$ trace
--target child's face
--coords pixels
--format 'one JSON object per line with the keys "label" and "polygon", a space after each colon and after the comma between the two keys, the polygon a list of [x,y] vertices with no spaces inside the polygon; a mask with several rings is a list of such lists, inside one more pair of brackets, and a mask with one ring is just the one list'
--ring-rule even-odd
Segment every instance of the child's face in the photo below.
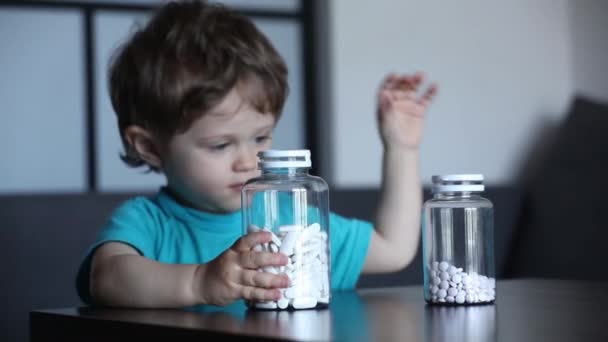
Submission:
{"label": "child's face", "polygon": [[181,198],[194,207],[215,212],[230,212],[240,209],[241,204],[240,189],[247,180],[259,176],[257,152],[271,148],[272,131],[275,125],[274,115],[267,113],[260,113],[243,100],[236,87],[219,104],[195,122],[187,131],[172,138],[162,156],[162,167],[170,186]]}

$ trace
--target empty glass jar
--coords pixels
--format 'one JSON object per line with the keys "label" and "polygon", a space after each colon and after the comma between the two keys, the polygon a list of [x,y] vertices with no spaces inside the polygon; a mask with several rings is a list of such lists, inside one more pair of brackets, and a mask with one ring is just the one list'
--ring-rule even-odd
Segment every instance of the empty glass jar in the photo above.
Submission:
{"label": "empty glass jar", "polygon": [[242,189],[242,202],[243,234],[262,229],[273,233],[272,241],[255,247],[260,251],[281,252],[289,257],[289,263],[283,267],[265,267],[262,271],[278,274],[286,274],[290,280],[290,286],[282,291],[282,298],[276,301],[246,303],[251,307],[263,309],[305,309],[328,306],[330,299],[329,211],[329,192],[327,184],[322,178],[310,175],[311,160],[309,150],[268,150],[259,153],[260,160],[259,165],[262,171],[261,176],[247,182]]}
{"label": "empty glass jar", "polygon": [[433,198],[425,202],[422,234],[423,248],[424,298],[430,304],[460,305],[480,304],[494,302],[496,295],[494,256],[493,215],[493,203],[479,195],[484,191],[483,176],[472,174],[433,176],[432,183]]}

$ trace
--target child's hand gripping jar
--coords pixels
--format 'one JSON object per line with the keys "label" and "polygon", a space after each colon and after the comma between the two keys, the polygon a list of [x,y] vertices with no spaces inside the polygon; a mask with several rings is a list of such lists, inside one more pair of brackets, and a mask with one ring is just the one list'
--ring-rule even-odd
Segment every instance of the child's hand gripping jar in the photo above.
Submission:
{"label": "child's hand gripping jar", "polygon": [[428,303],[447,305],[463,305],[493,303],[496,297],[496,288],[494,260],[493,213],[493,203],[479,195],[484,191],[483,175],[462,175],[432,176],[432,183],[433,198],[425,202],[422,236],[423,246],[424,298]]}
{"label": "child's hand gripping jar", "polygon": [[269,231],[273,234],[272,241],[255,247],[260,251],[279,252],[289,256],[289,263],[283,267],[265,267],[262,271],[278,274],[286,274],[290,280],[290,287],[281,290],[282,296],[280,300],[267,302],[254,302],[246,303],[251,307],[265,309],[305,309],[328,306],[330,299],[329,207],[329,192],[327,183],[321,178],[308,174],[311,163],[310,150],[268,150],[259,153],[262,175],[247,182],[242,189],[242,212],[244,234],[261,229]]}

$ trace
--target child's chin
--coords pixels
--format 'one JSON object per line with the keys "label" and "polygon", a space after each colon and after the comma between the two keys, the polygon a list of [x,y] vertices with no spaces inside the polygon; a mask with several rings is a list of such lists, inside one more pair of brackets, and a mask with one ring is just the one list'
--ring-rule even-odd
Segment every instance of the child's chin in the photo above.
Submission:
{"label": "child's chin", "polygon": [[233,212],[238,211],[241,209],[241,205],[240,198],[238,202],[231,203],[225,203],[225,204],[222,209],[226,212]]}

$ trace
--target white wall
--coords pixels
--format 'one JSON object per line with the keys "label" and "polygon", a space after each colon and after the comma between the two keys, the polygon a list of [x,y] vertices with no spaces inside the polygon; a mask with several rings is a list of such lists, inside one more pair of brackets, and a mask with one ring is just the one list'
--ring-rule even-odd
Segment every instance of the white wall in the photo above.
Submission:
{"label": "white wall", "polygon": [[[331,76],[331,128],[332,163],[330,181],[336,186],[378,186],[380,179],[381,147],[374,118],[375,94],[378,84],[385,73],[392,71],[411,73],[416,70],[426,71],[430,77],[440,83],[440,93],[428,116],[421,152],[421,169],[424,182],[428,183],[432,174],[453,173],[483,173],[488,183],[505,183],[513,181],[527,150],[544,124],[560,121],[565,114],[575,88],[573,48],[570,18],[571,10],[568,0],[536,0],[494,1],[472,0],[455,1],[389,0],[370,1],[362,0],[332,0],[330,4]],[[585,61],[599,54],[579,55],[576,60],[586,57]],[[596,13],[593,17],[604,29],[607,25],[599,23],[601,15]],[[605,77],[597,80],[606,86]],[[593,74],[593,66],[588,66],[587,70]],[[608,50],[605,46],[602,51],[605,57]],[[576,78],[577,84],[588,84]]]}
{"label": "white wall", "polygon": [[608,1],[602,0],[570,0],[570,18],[572,25],[572,47],[574,59],[574,79],[576,91],[590,96],[597,99],[608,102]]}
{"label": "white wall", "polygon": [[25,10],[0,7],[0,192],[47,191],[78,192],[86,189],[86,180],[82,161],[85,156],[84,133],[84,79],[82,75],[84,68],[81,56],[81,45],[82,37],[80,13],[73,10],[61,11]]}
{"label": "white wall", "polygon": [[[84,12],[76,8],[31,6],[24,4],[0,6],[0,157],[0,193],[75,192],[87,191],[86,104],[84,45]],[[93,15],[95,89],[96,157],[97,191],[106,192],[154,191],[165,182],[163,177],[155,173],[143,174],[143,169],[129,168],[118,158],[122,148],[107,91],[106,69],[111,55],[116,47],[136,28],[135,23],[145,23],[149,11],[125,11],[104,9],[95,11]],[[302,129],[304,114],[303,97],[304,85],[301,23],[294,18],[266,18],[254,17],[254,22],[268,36],[285,60],[290,70],[288,80],[291,90],[286,102],[283,117],[277,126],[273,140],[276,148],[301,148],[304,142],[305,133]],[[295,13],[299,8],[300,2],[296,0],[223,0],[227,5],[259,10],[272,9]],[[102,3],[153,4],[160,0],[107,0]]]}

